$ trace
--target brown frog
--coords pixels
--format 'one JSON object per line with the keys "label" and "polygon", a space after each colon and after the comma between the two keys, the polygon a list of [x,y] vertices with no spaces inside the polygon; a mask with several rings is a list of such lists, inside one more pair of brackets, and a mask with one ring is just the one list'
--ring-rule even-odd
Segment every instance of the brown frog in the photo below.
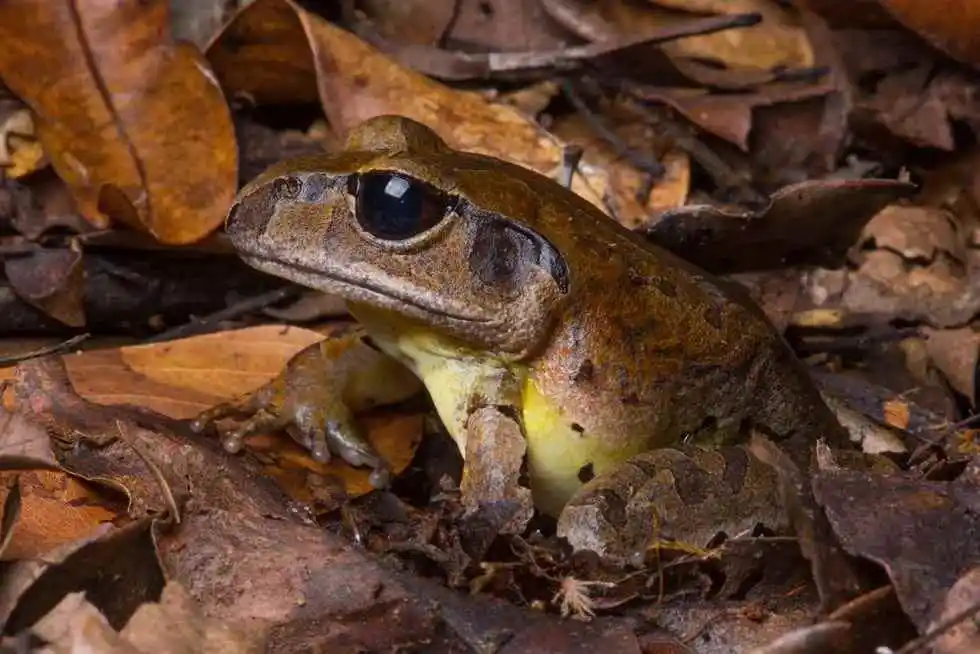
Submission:
{"label": "brown frog", "polygon": [[[431,129],[404,117],[382,116],[354,128],[343,152],[293,159],[272,167],[241,190],[227,218],[227,233],[245,261],[263,271],[342,297],[371,340],[334,354],[315,347],[300,354],[290,367],[314,381],[273,384],[240,408],[258,416],[224,438],[230,451],[239,448],[242,435],[255,428],[284,425],[321,460],[335,453],[356,465],[371,465],[382,483],[384,464],[356,430],[356,408],[409,396],[421,381],[464,458],[463,494],[476,504],[503,499],[520,500],[556,517],[582,486],[636,455],[681,443],[709,450],[743,442],[754,429],[805,454],[819,437],[839,446],[847,438],[801,363],[742,287],[711,275],[625,229],[575,193],[536,172],[491,157],[453,150]],[[235,409],[219,406],[200,417],[198,427]],[[728,485],[761,477],[740,465]],[[521,486],[526,473],[531,494]]]}

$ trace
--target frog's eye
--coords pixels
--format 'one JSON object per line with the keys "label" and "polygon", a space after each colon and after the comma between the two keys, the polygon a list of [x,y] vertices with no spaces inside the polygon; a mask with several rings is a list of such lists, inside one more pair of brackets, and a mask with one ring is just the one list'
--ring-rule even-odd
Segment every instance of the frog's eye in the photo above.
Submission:
{"label": "frog's eye", "polygon": [[353,179],[352,191],[356,199],[356,218],[362,229],[376,238],[394,241],[407,240],[428,230],[440,223],[453,206],[452,197],[423,182],[400,174],[389,172],[375,172],[362,174]]}
{"label": "frog's eye", "polygon": [[288,200],[295,199],[302,188],[302,184],[300,180],[295,177],[287,176],[277,178],[273,183],[273,193],[275,201],[284,200]]}

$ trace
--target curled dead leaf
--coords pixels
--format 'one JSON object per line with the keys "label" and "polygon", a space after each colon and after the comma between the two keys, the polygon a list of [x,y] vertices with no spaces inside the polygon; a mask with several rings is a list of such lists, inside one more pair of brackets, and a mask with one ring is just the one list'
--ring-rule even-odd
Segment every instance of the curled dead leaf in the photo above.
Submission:
{"label": "curled dead leaf", "polygon": [[[476,93],[456,91],[401,66],[352,34],[287,0],[257,0],[240,11],[208,48],[207,54],[217,76],[228,93],[248,95],[261,104],[305,101],[318,98],[334,132],[343,133],[366,119],[383,114],[402,114],[434,128],[451,146],[508,160],[552,177],[558,175],[566,145],[510,106],[492,103]],[[586,154],[573,180],[572,190],[604,210],[604,199],[610,191],[609,175]]]}
{"label": "curled dead leaf", "polygon": [[975,408],[978,404],[977,384],[978,366],[980,359],[980,334],[970,327],[955,329],[938,329],[924,328],[923,333],[927,337],[924,343],[931,365],[937,369],[951,389],[965,398]]}
{"label": "curled dead leaf", "polygon": [[9,258],[4,261],[4,271],[11,286],[18,296],[52,318],[72,327],[81,327],[86,324],[84,302],[84,270],[81,252],[74,248],[44,249],[38,248],[26,256]]}
{"label": "curled dead leaf", "polygon": [[[58,546],[91,536],[99,530],[102,525],[119,519],[125,507],[119,505],[118,498],[108,498],[94,485],[65,470],[40,469],[6,470],[0,473],[0,496],[6,498],[11,489],[11,481],[18,477],[21,497],[19,514],[9,545],[4,549],[3,560],[8,561],[38,558]],[[7,464],[0,458],[0,468],[8,468]]]}
{"label": "curled dead leaf", "polygon": [[762,23],[742,30],[689,38],[681,42],[664,45],[665,51],[676,57],[717,61],[730,68],[755,68],[768,70],[780,67],[810,67],[814,65],[813,49],[805,32],[799,24],[793,12],[782,7],[771,0],[650,0],[650,4],[682,11],[717,14],[756,13],[762,17]]}
{"label": "curled dead leaf", "polygon": [[938,208],[896,205],[886,206],[870,220],[862,232],[862,240],[871,242],[877,247],[891,250],[911,261],[931,262],[941,252],[961,261],[966,259],[966,245],[957,228],[956,220],[950,212]]}
{"label": "curled dead leaf", "polygon": [[933,651],[937,654],[966,654],[970,652],[980,651],[980,625],[975,618],[980,610],[980,567],[974,567],[963,575],[950,589],[944,600],[942,612],[930,627],[929,632],[937,635]]}
{"label": "curled dead leaf", "polygon": [[935,327],[947,328],[965,326],[980,310],[980,289],[976,281],[980,273],[980,259],[973,250],[968,250],[967,262],[959,262],[949,256],[941,255],[928,263],[910,261],[896,252],[885,249],[861,251],[858,269],[847,271],[847,280],[840,294],[839,304],[850,313],[886,315],[911,321],[923,321]]}
{"label": "curled dead leaf", "polygon": [[[273,325],[200,336],[157,344],[123,348],[112,355],[118,374],[112,382],[105,368],[100,369],[99,390],[92,386],[78,383],[85,368],[85,359],[97,353],[85,354],[69,359],[69,370],[80,394],[96,392],[99,402],[114,403],[140,398],[138,403],[177,418],[190,418],[212,405],[246,394],[276,377],[293,354],[324,338],[324,334],[306,329]],[[324,464],[316,462],[290,439],[269,434],[257,434],[245,440],[246,445],[267,463],[267,472],[276,478],[290,496],[302,501],[325,498],[317,496],[317,487],[341,491],[353,497],[372,491],[368,469],[351,467],[337,457]],[[393,473],[398,474],[408,466],[421,439],[423,424],[422,414],[383,413],[363,415],[365,435],[390,465]]]}
{"label": "curled dead leaf", "polygon": [[653,153],[664,168],[664,174],[651,185],[650,175],[638,169],[622,157],[622,153],[590,127],[580,114],[556,121],[552,131],[559,137],[582,148],[591,155],[592,160],[608,171],[611,195],[607,201],[613,205],[615,218],[627,228],[635,229],[646,225],[652,217],[664,211],[684,206],[689,191],[691,172],[690,156],[685,152],[669,146],[664,148],[650,147],[655,141],[650,127],[640,121],[622,122],[616,120],[616,136],[639,151],[660,150]]}
{"label": "curled dead leaf", "polygon": [[237,152],[229,108],[202,55],[192,46],[170,40],[167,1],[159,0],[121,6],[90,1],[70,2],[59,1],[42,3],[13,2],[0,4],[0,69],[5,83],[34,111],[38,135],[55,170],[71,187],[83,215],[99,227],[113,220],[147,232],[164,242],[178,244],[197,241],[220,225],[236,189]]}
{"label": "curled dead leaf", "polygon": [[15,106],[9,103],[0,103],[0,167],[4,172],[5,176],[11,179],[18,179],[40,168],[44,162],[44,152],[36,137],[33,118],[28,108]]}
{"label": "curled dead leaf", "polygon": [[940,614],[947,594],[959,577],[977,564],[976,545],[980,519],[974,510],[980,490],[969,469],[953,482],[926,481],[905,473],[882,475],[844,469],[818,471],[813,481],[814,494],[824,508],[835,532],[848,552],[876,562],[885,569],[894,585],[903,609],[915,625],[923,632]]}
{"label": "curled dead leaf", "polygon": [[757,22],[756,15],[736,15],[729,17],[689,17],[684,20],[675,20],[645,31],[630,32],[582,45],[570,45],[560,41],[545,49],[525,51],[500,51],[484,52],[452,51],[426,44],[405,43],[400,40],[391,40],[382,36],[370,25],[353,16],[349,20],[352,31],[369,44],[390,55],[407,67],[438,79],[459,81],[490,78],[507,79],[537,78],[549,70],[574,71],[584,64],[635,51],[649,51],[658,44],[693,38],[699,35],[740,27]]}
{"label": "curled dead leaf", "polygon": [[646,232],[653,240],[682,257],[712,272],[723,273],[783,267],[789,262],[837,267],[845,260],[847,251],[855,242],[867,221],[888,204],[911,193],[916,186],[902,181],[866,179],[853,181],[817,180],[787,186],[772,194],[768,205],[758,210],[697,205],[689,205],[667,212]]}
{"label": "curled dead leaf", "polygon": [[980,4],[958,0],[942,0],[926,3],[915,0],[877,0],[878,4],[884,8],[892,17],[936,47],[957,59],[975,67],[980,67],[980,44],[976,37],[980,27]]}

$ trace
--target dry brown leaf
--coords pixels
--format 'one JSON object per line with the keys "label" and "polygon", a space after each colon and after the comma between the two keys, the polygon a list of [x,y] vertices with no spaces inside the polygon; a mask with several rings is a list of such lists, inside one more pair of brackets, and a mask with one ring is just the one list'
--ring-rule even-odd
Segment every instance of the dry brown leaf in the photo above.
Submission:
{"label": "dry brown leaf", "polygon": [[456,0],[364,0],[357,4],[357,8],[366,14],[374,27],[383,37],[403,43],[423,45],[433,45],[441,39],[449,27],[458,28]]}
{"label": "dry brown leaf", "polygon": [[21,107],[7,113],[0,108],[0,167],[7,178],[17,179],[37,170],[44,162],[44,153],[40,143],[36,140],[34,122],[29,109]]}
{"label": "dry brown leaf", "polygon": [[854,0],[844,3],[839,0],[794,0],[793,4],[798,7],[804,7],[820,16],[831,26],[836,29],[894,30],[899,27],[894,19],[879,5],[878,0]]}
{"label": "dry brown leaf", "polygon": [[749,146],[752,156],[755,182],[775,186],[801,182],[823,177],[832,170],[834,159],[826,154],[836,151],[840,135],[825,129],[827,98],[811,98],[797,102],[789,102],[760,107],[754,111]]}
{"label": "dry brown leaf", "polygon": [[38,135],[53,166],[72,189],[82,214],[99,227],[114,219],[151,234],[163,242],[178,244],[197,241],[220,225],[237,186],[237,152],[229,108],[202,55],[191,45],[173,42],[169,37],[168,6],[165,0],[125,4],[58,0],[42,3],[21,1],[0,3],[0,65],[4,82],[34,110]]}
{"label": "dry brown leaf", "polygon": [[[201,394],[203,403],[230,398],[258,387],[274,378],[292,355],[305,347],[324,339],[324,334],[305,329],[281,326],[264,326],[248,329],[229,331],[152,345],[125,347],[118,351],[120,361],[128,369],[154,382],[185,389]],[[199,411],[200,407],[150,406],[175,418],[190,418]],[[88,398],[105,403],[117,401],[101,396]],[[74,376],[77,365],[69,360],[69,372]],[[78,388],[79,392],[84,395],[84,389]]]}
{"label": "dry brown leaf", "polygon": [[66,185],[49,166],[30,175],[21,185],[8,187],[12,194],[13,210],[10,220],[13,228],[28,241],[37,241],[42,234],[59,227],[70,233],[81,234],[94,231],[93,227],[79,215],[70,191]]}
{"label": "dry brown leaf", "polygon": [[941,330],[928,328],[923,328],[923,332],[926,337],[925,346],[931,363],[942,375],[951,388],[964,397],[975,406],[978,400],[976,384],[977,368],[980,357],[980,334],[967,326],[966,328]]}
{"label": "dry brown leaf", "polygon": [[809,181],[780,188],[770,196],[766,205],[749,208],[733,205],[690,204],[664,213],[646,233],[656,242],[689,261],[716,274],[783,268],[791,261],[796,265],[818,265],[833,268],[840,266],[866,224],[882,207],[912,193],[915,186],[898,180],[874,179],[847,181],[830,179]]}
{"label": "dry brown leaf", "polygon": [[230,624],[224,620],[208,616],[203,607],[197,603],[179,583],[171,581],[165,587],[158,603],[143,604],[130,619],[120,634],[125,640],[134,645],[142,652],[181,651],[257,653],[265,650],[264,644],[254,634]]}
{"label": "dry brown leaf", "polygon": [[933,650],[934,654],[969,654],[980,650],[980,623],[977,619],[978,607],[980,600],[980,567],[973,567],[954,584],[945,597],[941,613],[930,627],[928,631],[938,633]]}
{"label": "dry brown leaf", "polygon": [[910,411],[909,406],[907,402],[899,399],[895,399],[884,402],[883,409],[886,424],[904,430],[909,427]]}
{"label": "dry brown leaf", "polygon": [[[69,376],[78,394],[88,400],[104,404],[128,404],[149,408],[174,418],[187,419],[213,405],[252,391],[275,377],[294,353],[324,338],[324,334],[300,328],[271,325],[212,334],[162,343],[88,352],[65,358]],[[278,479],[290,496],[303,501],[311,499],[308,484],[316,481],[309,473],[316,473],[340,484],[348,494],[357,495],[371,491],[368,469],[351,467],[336,457],[327,464],[318,464],[287,437],[258,434],[246,439],[247,446],[270,463],[266,472]],[[408,465],[421,438],[423,415],[370,415],[363,418],[367,437],[398,474]]]}
{"label": "dry brown leaf", "polygon": [[[716,61],[730,68],[754,68],[768,70],[778,67],[809,67],[814,65],[814,54],[807,35],[797,23],[793,14],[783,9],[771,0],[650,0],[650,4],[665,8],[699,13],[724,14],[759,13],[763,19],[760,24],[742,29],[728,30],[715,34],[691,37],[663,45],[664,51],[675,57]],[[663,26],[689,17],[651,7],[641,8],[623,0],[605,2],[615,23],[623,29],[648,30],[654,25]]]}
{"label": "dry brown leaf", "polygon": [[967,64],[980,68],[980,41],[976,37],[980,30],[980,4],[967,0],[940,0],[933,2],[923,2],[919,0],[878,0],[878,4],[885,8],[895,19],[939,49]]}
{"label": "dry brown leaf", "polygon": [[141,654],[139,650],[128,643],[115,632],[106,619],[94,605],[87,600],[84,592],[76,592],[66,596],[49,612],[34,625],[32,631],[35,636],[49,644],[48,649],[44,650],[45,654],[58,654],[80,650],[95,652],[102,654]]}
{"label": "dry brown leaf", "polygon": [[[484,51],[525,51],[556,49],[568,44],[567,33],[547,17],[540,3],[523,0],[454,0],[448,4],[456,5],[457,17],[448,36],[457,43],[476,44]],[[426,4],[431,4],[433,0],[425,0]],[[405,0],[393,0],[397,3]]]}
{"label": "dry brown leaf", "polygon": [[524,115],[531,116],[536,116],[545,110],[548,106],[560,92],[557,80],[546,80],[525,86],[514,90],[494,96],[496,101],[513,107]]}
{"label": "dry brown leaf", "polygon": [[[348,32],[286,0],[258,0],[241,11],[209,47],[207,54],[217,76],[227,92],[248,95],[260,104],[291,103],[318,97],[333,129],[341,134],[374,115],[398,113],[434,128],[452,147],[503,158],[550,176],[558,175],[565,145],[534,122],[508,106],[492,103],[475,93],[457,91],[404,68]],[[609,175],[593,163],[588,153],[573,180],[573,191],[604,210],[604,197],[628,195],[610,188]]]}
{"label": "dry brown leaf", "polygon": [[72,327],[83,327],[86,323],[84,303],[84,269],[81,252],[74,248],[37,249],[28,256],[9,258],[4,261],[4,272],[11,287],[19,297],[52,318]]}
{"label": "dry brown leaf", "polygon": [[860,101],[856,109],[857,119],[877,123],[899,138],[919,147],[932,147],[951,152],[956,149],[953,121],[966,123],[975,134],[980,130],[980,105],[975,77],[961,74],[957,71],[944,71],[937,69],[935,62],[928,60],[920,65],[890,72],[876,86],[874,92]]}
{"label": "dry brown leaf", "polygon": [[818,471],[813,478],[813,489],[843,547],[851,554],[876,563],[887,572],[905,612],[916,627],[923,633],[941,613],[948,593],[960,577],[977,564],[977,535],[980,531],[980,518],[974,509],[978,499],[978,486],[969,469],[952,482],[923,480],[906,473],[868,475],[864,472],[845,468]]}
{"label": "dry brown leaf", "polygon": [[29,461],[36,462],[36,467],[56,467],[58,464],[51,446],[51,440],[44,426],[34,421],[24,414],[11,412],[5,407],[0,407],[0,459],[11,460],[20,462]]}
{"label": "dry brown leaf", "polygon": [[776,105],[799,102],[806,99],[825,95],[833,90],[829,81],[823,79],[815,83],[774,82],[763,85],[753,90],[734,93],[713,93],[703,88],[636,86],[630,90],[639,98],[669,105],[688,120],[702,129],[734,144],[744,151],[749,151],[748,139],[750,131],[756,129],[753,123],[754,110]]}
{"label": "dry brown leaf", "polygon": [[556,136],[580,146],[591,155],[594,161],[600,161],[610,177],[610,183],[617,193],[613,200],[617,220],[627,228],[635,229],[648,224],[653,216],[662,211],[683,206],[686,201],[690,185],[691,168],[689,154],[675,147],[662,152],[651,152],[651,145],[655,140],[650,127],[640,122],[625,124],[619,120],[615,120],[617,135],[633,147],[657,160],[665,169],[664,175],[650,188],[649,197],[642,204],[636,199],[647,185],[649,176],[624,159],[612,145],[597,134],[579,114],[557,120],[551,129]]}
{"label": "dry brown leaf", "polygon": [[12,540],[3,553],[3,561],[37,558],[60,545],[82,539],[95,534],[102,524],[116,520],[120,517],[118,510],[108,508],[104,497],[94,486],[64,471],[37,470],[0,471],[0,498],[5,498],[10,489],[10,482],[19,475],[21,492],[21,504],[20,515],[14,527]]}
{"label": "dry brown leaf", "polygon": [[888,315],[894,318],[928,322],[932,327],[963,327],[976,315],[980,304],[980,291],[976,281],[980,275],[980,257],[975,249],[967,246],[968,235],[961,224],[962,219],[939,207],[890,207],[873,220],[860,243],[861,247],[853,249],[850,256],[857,267],[847,272],[847,281],[841,289],[840,305],[850,313]]}
{"label": "dry brown leaf", "polygon": [[961,261],[966,260],[965,245],[957,231],[956,218],[949,212],[938,208],[892,204],[886,207],[873,217],[864,228],[862,235],[862,242],[872,241],[876,247],[891,250],[912,261],[930,262],[940,253],[946,253]]}

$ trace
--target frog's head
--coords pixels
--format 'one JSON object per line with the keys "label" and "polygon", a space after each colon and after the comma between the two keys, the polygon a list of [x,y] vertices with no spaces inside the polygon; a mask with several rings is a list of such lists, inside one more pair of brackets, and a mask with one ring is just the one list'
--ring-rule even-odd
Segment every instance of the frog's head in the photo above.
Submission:
{"label": "frog's head", "polygon": [[[245,260],[263,271],[366,305],[414,325],[419,324],[484,349],[510,355],[526,354],[545,341],[574,284],[569,265],[555,238],[567,244],[570,233],[575,233],[572,214],[583,202],[555,182],[533,172],[496,159],[452,150],[431,129],[403,117],[383,116],[365,122],[350,134],[346,148],[338,153],[299,158],[275,165],[242,189],[228,215],[226,231]],[[565,212],[566,195],[574,197]]]}

